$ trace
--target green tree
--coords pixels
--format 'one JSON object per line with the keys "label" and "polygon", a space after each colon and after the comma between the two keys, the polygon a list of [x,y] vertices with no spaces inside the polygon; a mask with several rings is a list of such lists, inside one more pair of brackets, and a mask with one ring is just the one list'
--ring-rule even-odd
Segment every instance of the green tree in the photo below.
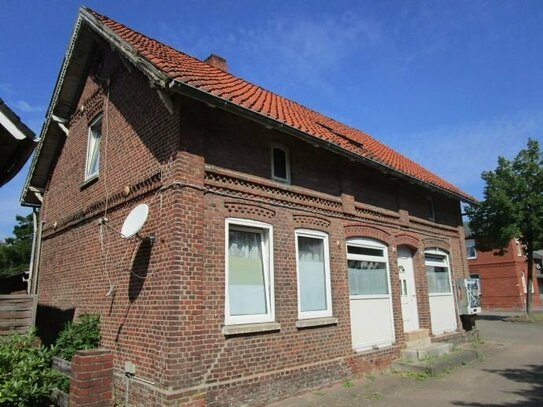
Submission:
{"label": "green tree", "polygon": [[13,232],[14,237],[6,238],[4,242],[0,242],[0,277],[8,277],[28,270],[30,261],[32,243],[33,227],[32,214],[25,216],[16,215],[16,219],[17,223],[14,227]]}
{"label": "green tree", "polygon": [[484,199],[475,205],[468,207],[466,211],[470,219],[470,227],[476,240],[477,250],[486,251],[499,249],[502,254],[512,238],[519,238],[526,251],[528,272],[527,277],[526,312],[531,313],[532,296],[531,289],[533,277],[533,251],[540,246],[543,241],[543,154],[536,140],[529,139],[526,149],[521,150],[515,158],[510,161],[502,157],[498,158],[498,166],[495,171],[486,171],[482,173],[482,177],[486,184],[484,192]]}

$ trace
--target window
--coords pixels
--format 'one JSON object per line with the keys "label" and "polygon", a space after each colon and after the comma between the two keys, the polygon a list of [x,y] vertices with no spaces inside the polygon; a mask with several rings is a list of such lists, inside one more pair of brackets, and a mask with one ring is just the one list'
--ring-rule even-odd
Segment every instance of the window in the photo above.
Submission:
{"label": "window", "polygon": [[520,240],[518,238],[514,240],[516,245],[517,256],[520,257],[522,256],[522,246]]}
{"label": "window", "polygon": [[432,221],[435,221],[436,217],[435,216],[435,209],[434,200],[432,197],[428,196],[426,197],[427,207],[427,218]]}
{"label": "window", "polygon": [[85,170],[85,181],[98,175],[99,171],[100,155],[100,146],[101,134],[102,116],[98,115],[89,125],[88,137],[87,152]]}
{"label": "window", "polygon": [[299,319],[325,317],[332,316],[329,258],[328,236],[322,232],[307,230],[296,230],[296,237],[297,268],[298,280],[298,313]]}
{"label": "window", "polygon": [[271,151],[272,171],[272,179],[283,182],[290,183],[290,170],[289,153],[287,149],[279,145],[272,145]]}
{"label": "window", "polygon": [[451,286],[450,282],[448,256],[445,253],[438,250],[425,251],[425,264],[428,287],[428,294],[447,294],[451,293]]}
{"label": "window", "polygon": [[225,322],[228,325],[249,323],[270,322],[274,321],[273,259],[272,242],[273,238],[271,225],[255,221],[239,219],[227,219],[225,230],[226,251],[225,258],[226,267]]}
{"label": "window", "polygon": [[470,259],[474,259],[477,257],[476,252],[475,243],[474,239],[466,239],[465,241],[467,258]]}
{"label": "window", "polygon": [[349,295],[354,296],[389,296],[388,265],[386,250],[385,246],[373,241],[359,239],[359,243],[348,243],[347,248],[348,271],[349,285]]}

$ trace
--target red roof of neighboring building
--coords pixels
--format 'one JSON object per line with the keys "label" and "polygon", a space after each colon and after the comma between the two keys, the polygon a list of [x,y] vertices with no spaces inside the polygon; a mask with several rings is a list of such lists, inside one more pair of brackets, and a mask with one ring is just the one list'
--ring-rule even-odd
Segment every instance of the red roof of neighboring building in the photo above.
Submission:
{"label": "red roof of neighboring building", "polygon": [[148,37],[93,11],[89,10],[100,22],[125,42],[134,48],[142,56],[171,78],[204,92],[211,94],[290,126],[314,137],[331,143],[343,149],[376,162],[428,184],[441,188],[469,201],[475,201],[475,199],[450,183],[437,176],[411,160],[381,143],[366,133],[345,125],[299,104],[214,67],[197,59]]}

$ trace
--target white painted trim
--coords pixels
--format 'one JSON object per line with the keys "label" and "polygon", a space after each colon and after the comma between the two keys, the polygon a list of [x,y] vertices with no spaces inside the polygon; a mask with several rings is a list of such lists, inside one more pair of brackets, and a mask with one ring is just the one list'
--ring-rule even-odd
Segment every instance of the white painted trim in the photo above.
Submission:
{"label": "white painted trim", "polygon": [[20,131],[18,127],[0,110],[0,125],[2,125],[15,139],[19,140],[23,140],[27,138],[27,137],[24,133]]}
{"label": "white painted trim", "polygon": [[[295,251],[296,261],[297,283],[298,320],[306,319],[328,317],[332,316],[331,282],[330,270],[329,251],[328,234],[319,231],[306,229],[297,229],[295,232]],[[326,301],[327,309],[319,311],[301,311],[300,286],[298,250],[298,238],[299,236],[317,239],[321,239],[323,242],[324,257],[325,277]]]}
{"label": "white painted trim", "polygon": [[[283,145],[275,143],[272,143],[270,148],[271,164],[271,178],[276,181],[291,184],[291,171],[290,156],[289,149]],[[285,154],[286,168],[286,178],[279,177],[275,175],[274,170],[275,166],[274,157],[274,149],[282,150]]]}
{"label": "white painted trim", "polygon": [[[275,321],[274,298],[274,282],[273,239],[273,229],[272,225],[254,220],[235,218],[226,218],[225,221],[225,313],[225,325],[251,324],[273,322]],[[230,316],[228,283],[229,273],[228,267],[229,261],[229,233],[230,225],[243,230],[244,227],[254,232],[258,228],[262,234],[262,249],[265,285],[267,313],[265,314],[236,316]]]}

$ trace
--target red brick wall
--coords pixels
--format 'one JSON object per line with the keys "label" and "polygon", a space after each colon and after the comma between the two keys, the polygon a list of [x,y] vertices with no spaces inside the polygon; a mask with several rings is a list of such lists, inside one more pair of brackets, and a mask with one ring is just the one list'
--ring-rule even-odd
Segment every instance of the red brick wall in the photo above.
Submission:
{"label": "red brick wall", "polygon": [[[481,282],[481,304],[484,309],[493,310],[508,309],[521,310],[525,308],[526,294],[523,288],[528,286],[522,282],[523,274],[526,282],[527,270],[527,266],[526,255],[518,256],[517,245],[515,240],[511,240],[506,250],[501,254],[497,251],[482,252],[477,250],[476,255],[476,259],[468,259],[469,269],[471,274],[478,274]],[[539,292],[539,288],[534,278],[533,286],[535,291],[532,295],[534,305],[540,304]]]}
{"label": "red brick wall", "polygon": [[111,406],[113,397],[112,387],[113,373],[113,356],[110,350],[102,349],[92,349],[94,350],[79,351],[73,356],[71,364],[71,373],[69,401],[71,407],[107,407]]}
{"label": "red brick wall", "polygon": [[[420,325],[431,330],[423,252],[425,248],[443,247],[450,253],[454,279],[467,273],[458,201],[434,193],[437,223],[425,220],[427,201],[418,199],[425,191],[358,163],[350,162],[327,151],[223,111],[178,96],[173,98],[177,110],[170,115],[142,74],[126,72],[112,54],[107,54],[99,79],[114,72],[109,90],[99,91],[99,80],[88,77],[77,111],[70,123],[70,132],[46,190],[42,218],[45,224],[39,280],[40,303],[46,306],[101,314],[103,346],[113,351],[115,369],[122,369],[127,359],[136,365],[136,378],[131,382],[129,399],[136,405],[173,405],[206,402],[210,405],[250,402],[257,403],[331,383],[349,375],[387,366],[404,343],[395,248],[402,243],[413,247]],[[264,221],[274,227],[275,312],[280,331],[228,337],[220,333],[224,322],[224,218],[237,217]],[[388,244],[396,346],[363,353],[352,353],[345,239],[353,236],[376,238]],[[294,230],[300,227],[318,229],[329,234],[333,312],[338,324],[304,329],[296,329],[297,305]],[[118,229],[131,208],[144,201],[150,205],[150,216],[141,234],[157,236],[153,246],[134,239],[127,241],[105,228],[101,232],[97,221],[107,209],[109,224]],[[103,127],[100,175],[97,181],[82,187],[88,123],[100,109],[108,119],[108,130]],[[281,143],[291,150],[292,186],[270,181],[270,143]],[[124,399],[124,376],[117,370],[115,377],[116,392]],[[116,287],[113,295],[106,296],[111,283]]]}

